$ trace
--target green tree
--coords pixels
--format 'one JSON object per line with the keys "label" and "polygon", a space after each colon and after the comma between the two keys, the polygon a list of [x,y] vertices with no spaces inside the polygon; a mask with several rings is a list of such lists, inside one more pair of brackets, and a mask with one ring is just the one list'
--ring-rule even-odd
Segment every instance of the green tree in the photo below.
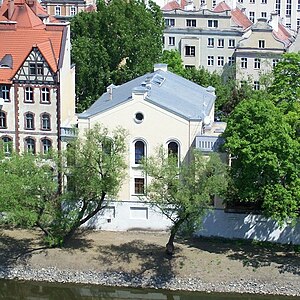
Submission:
{"label": "green tree", "polygon": [[273,81],[271,86],[269,90],[274,97],[275,103],[282,105],[285,109],[289,109],[290,105],[300,100],[300,53],[287,53],[283,54],[282,58],[277,64],[273,70]]}
{"label": "green tree", "polygon": [[163,53],[161,60],[162,63],[166,63],[168,65],[168,69],[169,71],[181,76],[184,76],[185,74],[185,70],[181,56],[178,50],[164,50]]}
{"label": "green tree", "polygon": [[24,226],[29,227],[37,226],[43,230],[48,235],[48,226],[53,220],[59,197],[58,191],[57,173],[53,167],[55,165],[50,161],[41,156],[35,156],[26,153],[22,154],[13,153],[10,157],[2,157],[0,161],[0,211],[6,213],[5,221]]}
{"label": "green tree", "polygon": [[[148,5],[145,5],[144,1],[138,0],[125,1],[121,0],[113,0],[108,2],[102,1],[98,2],[97,12],[89,13],[82,12],[74,17],[71,22],[72,48],[72,60],[78,66],[76,74],[76,85],[78,108],[79,112],[88,107],[92,99],[95,100],[106,90],[103,88],[113,82],[115,84],[121,84],[145,73],[153,70],[153,63],[158,62],[162,52],[162,39],[164,24],[161,11],[157,5],[150,1]],[[94,85],[100,85],[95,88]]]}
{"label": "green tree", "polygon": [[69,144],[68,150],[66,154],[65,173],[68,179],[68,187],[62,196],[62,208],[57,218],[56,224],[52,227],[53,234],[58,240],[63,242],[70,238],[79,227],[88,221],[100,211],[106,207],[109,201],[116,198],[122,183],[125,173],[125,154],[127,150],[125,141],[126,135],[125,130],[118,128],[110,133],[106,128],[96,124],[92,129],[87,130],[83,138],[78,138]]}
{"label": "green tree", "polygon": [[171,255],[174,253],[174,239],[179,230],[185,227],[186,229],[193,230],[201,223],[201,218],[212,205],[212,199],[214,195],[220,195],[226,188],[227,184],[226,167],[221,161],[218,155],[214,154],[210,156],[203,156],[199,151],[195,150],[193,159],[190,163],[182,162],[179,165],[177,156],[169,154],[161,147],[158,151],[156,155],[149,157],[141,164],[144,171],[150,178],[150,182],[146,189],[146,194],[150,204],[158,208],[172,223],[171,231],[168,243],[166,245],[166,252]]}
{"label": "green tree", "polygon": [[297,217],[300,204],[299,183],[300,166],[299,153],[300,150],[299,143],[294,137],[292,128],[281,110],[274,105],[272,101],[266,98],[261,98],[257,96],[249,100],[244,100],[238,105],[230,116],[224,136],[226,140],[225,149],[233,156],[231,171],[231,194],[227,201],[228,202],[252,203],[267,216],[269,216],[282,223],[289,218],[293,219]]}
{"label": "green tree", "polygon": [[[120,188],[126,167],[124,155],[127,150],[125,142],[126,134],[124,130],[119,128],[112,132],[97,124],[93,129],[87,130],[83,138],[78,138],[70,143],[67,151],[58,154],[56,159],[54,155],[46,158],[42,156],[27,154],[13,154],[8,158],[1,158],[0,163],[0,211],[6,213],[5,221],[29,227],[39,226],[45,234],[45,241],[50,246],[59,246],[69,239],[79,227],[88,221],[100,211],[105,208],[111,199],[115,199]],[[61,176],[67,178],[67,186],[62,193],[58,193]]]}

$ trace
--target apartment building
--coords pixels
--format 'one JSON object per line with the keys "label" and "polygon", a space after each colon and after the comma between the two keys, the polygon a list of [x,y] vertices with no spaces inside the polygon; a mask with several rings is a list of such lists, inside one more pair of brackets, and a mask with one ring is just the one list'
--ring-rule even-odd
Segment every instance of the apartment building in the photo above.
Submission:
{"label": "apartment building", "polygon": [[75,69],[71,66],[70,53],[70,28],[68,24],[59,22],[48,15],[36,0],[5,0],[0,9],[0,134],[1,143],[4,147],[5,152],[10,153],[13,149],[18,152],[27,151],[34,153],[40,152],[45,153],[52,149],[58,150],[62,148],[64,139],[70,136],[72,126],[75,122]]}
{"label": "apartment building", "polygon": [[53,16],[57,19],[61,21],[67,21],[78,13],[82,11],[95,11],[96,9],[96,1],[92,0],[41,0],[41,3],[49,15]]}
{"label": "apartment building", "polygon": [[236,9],[235,11],[225,10],[218,12],[205,9],[197,10],[186,10],[178,9],[166,10],[170,7],[170,3],[162,9],[166,25],[164,33],[164,49],[168,50],[177,49],[181,54],[183,63],[186,68],[203,66],[211,72],[216,71],[222,74],[224,66],[231,66],[234,62],[234,54],[236,46],[241,39],[246,28],[250,27],[252,23],[244,16],[240,10]]}

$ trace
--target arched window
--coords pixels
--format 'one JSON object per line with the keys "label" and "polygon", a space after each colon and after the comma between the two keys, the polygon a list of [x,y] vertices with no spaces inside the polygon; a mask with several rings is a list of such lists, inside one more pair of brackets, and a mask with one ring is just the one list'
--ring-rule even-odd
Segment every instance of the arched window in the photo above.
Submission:
{"label": "arched window", "polygon": [[140,164],[141,161],[145,155],[145,143],[142,141],[136,141],[135,144],[135,164]]}
{"label": "arched window", "polygon": [[43,113],[41,116],[41,129],[44,130],[51,130],[51,122],[50,115],[46,113]]}
{"label": "arched window", "polygon": [[25,102],[33,102],[34,100],[34,92],[32,87],[26,87],[25,90]]}
{"label": "arched window", "polygon": [[42,140],[42,150],[43,154],[45,154],[49,152],[52,146],[52,144],[51,140],[50,140],[46,138],[45,138],[43,139]]}
{"label": "arched window", "polygon": [[177,142],[173,141],[172,141],[168,143],[168,155],[171,156],[176,157],[177,161],[178,164],[179,154],[179,146]]}
{"label": "arched window", "polygon": [[4,136],[3,138],[2,136],[3,150],[6,155],[7,155],[11,154],[12,150],[12,139],[10,137]]}
{"label": "arched window", "polygon": [[41,102],[44,103],[50,103],[50,93],[49,88],[45,87],[44,86],[41,90]]}
{"label": "arched window", "polygon": [[27,152],[35,154],[36,153],[35,140],[33,138],[29,137],[28,136],[25,140],[25,149]]}
{"label": "arched window", "polygon": [[7,128],[7,125],[6,112],[2,111],[0,111],[0,128]]}
{"label": "arched window", "polygon": [[34,114],[30,112],[29,112],[25,114],[25,126],[24,124],[25,129],[32,130],[34,129]]}

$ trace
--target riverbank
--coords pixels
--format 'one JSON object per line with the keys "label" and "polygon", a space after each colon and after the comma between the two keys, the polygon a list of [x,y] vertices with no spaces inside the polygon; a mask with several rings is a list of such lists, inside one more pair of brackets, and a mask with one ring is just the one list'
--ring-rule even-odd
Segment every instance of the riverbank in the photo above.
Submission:
{"label": "riverbank", "polygon": [[62,249],[39,249],[41,236],[39,232],[23,230],[2,230],[0,237],[0,278],[56,282],[65,282],[95,284],[111,286],[159,288],[174,290],[178,289],[195,291],[267,294],[279,295],[300,296],[300,254],[291,249],[275,245],[263,245],[255,243],[214,239],[194,239],[176,240],[176,252],[172,260],[164,254],[164,247],[168,237],[167,233],[147,232],[101,232],[87,231],[78,235],[73,239]]}

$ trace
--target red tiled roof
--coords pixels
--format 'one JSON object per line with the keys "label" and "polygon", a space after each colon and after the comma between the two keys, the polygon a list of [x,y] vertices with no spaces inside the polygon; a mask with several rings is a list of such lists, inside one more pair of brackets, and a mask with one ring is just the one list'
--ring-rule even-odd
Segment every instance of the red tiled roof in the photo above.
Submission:
{"label": "red tiled roof", "polygon": [[286,44],[290,44],[290,40],[289,40],[291,37],[291,35],[282,24],[279,23],[278,26],[278,31],[273,30],[273,34],[275,37],[276,38],[281,41],[285,43]]}
{"label": "red tiled roof", "polygon": [[181,0],[180,3],[180,4],[175,0],[168,2],[164,7],[163,5],[162,10],[169,10],[180,9],[184,9],[185,5],[186,7],[187,1],[185,0]]}
{"label": "red tiled roof", "polygon": [[221,2],[212,10],[215,12],[221,12],[229,10],[231,10],[231,9],[225,2],[225,1]]}
{"label": "red tiled roof", "polygon": [[249,27],[253,24],[248,18],[239,8],[234,8],[236,9],[231,10],[231,14],[233,22],[239,26],[240,26],[244,29],[248,28]]}
{"label": "red tiled roof", "polygon": [[[0,68],[0,83],[9,83],[23,64],[25,60],[34,47],[38,48],[53,71],[56,72],[58,68],[58,64],[62,43],[64,25],[45,25],[24,0],[18,0],[14,2],[14,10],[11,18],[8,20],[7,7],[8,9],[8,0],[5,0],[0,10],[0,21],[7,21],[1,24],[0,29],[0,39],[1,43],[0,52],[0,60],[7,54],[12,55],[13,64],[12,68]],[[41,12],[39,8],[36,12]]]}

